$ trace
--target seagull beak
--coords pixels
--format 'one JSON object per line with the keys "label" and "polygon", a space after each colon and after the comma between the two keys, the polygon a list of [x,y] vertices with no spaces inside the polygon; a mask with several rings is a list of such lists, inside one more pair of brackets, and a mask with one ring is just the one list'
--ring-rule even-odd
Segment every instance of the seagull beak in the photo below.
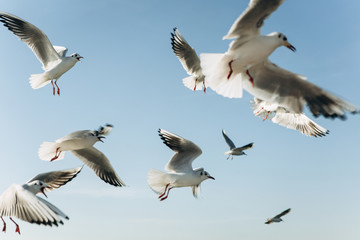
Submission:
{"label": "seagull beak", "polygon": [[41,190],[41,192],[46,196],[44,197],[48,198],[46,194],[45,193],[45,188],[44,186]]}
{"label": "seagull beak", "polygon": [[103,136],[99,136],[97,137],[99,141],[103,142],[102,138],[106,138]]}
{"label": "seagull beak", "polygon": [[215,178],[211,176],[208,176],[209,179],[215,180]]}
{"label": "seagull beak", "polygon": [[80,59],[84,57],[81,56],[76,58],[78,59],[77,60],[80,62],[82,61]]}
{"label": "seagull beak", "polygon": [[296,51],[296,48],[288,42],[286,40],[283,45],[285,46],[294,52]]}

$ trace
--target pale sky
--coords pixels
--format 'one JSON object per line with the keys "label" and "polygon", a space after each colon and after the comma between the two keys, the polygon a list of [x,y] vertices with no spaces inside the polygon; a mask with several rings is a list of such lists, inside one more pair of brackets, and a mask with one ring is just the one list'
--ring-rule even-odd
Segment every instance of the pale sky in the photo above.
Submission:
{"label": "pale sky", "polygon": [[[248,0],[196,1],[147,0],[131,1],[90,1],[0,0],[1,11],[9,12],[30,22],[44,31],[54,45],[67,46],[69,54],[77,52],[85,58],[58,80],[62,96],[53,96],[51,84],[34,91],[28,83],[29,75],[42,72],[41,65],[28,47],[4,27],[0,25],[0,74],[1,143],[0,194],[13,183],[22,184],[39,173],[70,168],[82,165],[81,161],[67,152],[64,159],[50,163],[39,159],[37,152],[42,141],[53,141],[73,131],[96,128],[108,122],[114,125],[113,131],[103,142],[94,145],[107,156],[120,177],[128,186],[124,188],[117,188],[103,182],[87,167],[70,183],[48,194],[48,199],[71,218],[59,227],[40,226],[17,219],[24,240],[102,239],[211,240],[225,239],[232,240],[320,240],[358,240],[360,236],[360,198],[359,115],[348,115],[347,121],[314,118],[306,108],[305,113],[319,124],[330,130],[330,134],[322,138],[312,138],[256,117],[251,112],[249,101],[252,97],[246,92],[242,99],[227,99],[209,89],[206,94],[184,88],[181,79],[188,76],[171,49],[170,34],[175,26],[198,53],[224,53],[230,42],[221,40],[236,19],[247,8]],[[297,49],[295,53],[286,48],[279,48],[270,56],[270,60],[288,70],[307,76],[309,81],[355,104],[360,105],[359,87],[360,19],[360,4],[358,0],[340,1],[287,1],[266,20],[261,33],[282,32]],[[162,170],[173,153],[159,138],[157,131],[160,127],[195,142],[204,152],[194,162],[193,167],[204,167],[216,180],[203,181],[200,199],[193,198],[190,188],[173,189],[166,201],[160,202],[147,184],[147,174],[150,168]],[[223,153],[229,149],[220,133],[223,128],[237,146],[255,142],[254,148],[247,151],[247,156],[236,157],[230,162]],[[293,208],[281,224],[264,225],[265,220],[288,208]],[[20,239],[11,221],[7,218],[7,234],[0,232],[0,239]]]}

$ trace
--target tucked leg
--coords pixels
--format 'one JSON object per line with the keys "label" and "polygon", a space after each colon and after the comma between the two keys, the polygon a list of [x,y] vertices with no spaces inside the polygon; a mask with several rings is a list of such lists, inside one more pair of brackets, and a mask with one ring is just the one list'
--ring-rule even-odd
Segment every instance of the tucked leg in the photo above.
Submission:
{"label": "tucked leg", "polygon": [[61,151],[59,151],[60,147],[59,146],[56,150],[55,156],[49,161],[53,161],[57,159],[58,159],[58,158],[61,153]]}
{"label": "tucked leg", "polygon": [[55,84],[57,88],[57,93],[60,97],[60,89],[58,85],[57,84],[57,78],[55,81]]}
{"label": "tucked leg", "polygon": [[159,198],[163,197],[165,194],[170,184],[171,183],[168,183],[165,188],[164,192],[160,195],[157,197]]}
{"label": "tucked leg", "polygon": [[14,231],[20,234],[20,231],[19,226],[10,216],[10,220],[16,225],[16,231]]}
{"label": "tucked leg", "polygon": [[251,83],[254,88],[254,80],[250,74],[248,70],[246,70],[246,74],[249,76],[249,80]]}
{"label": "tucked leg", "polygon": [[161,201],[165,200],[168,196],[170,191],[173,187],[170,187],[167,192],[167,195],[166,196],[161,198],[160,201]]}
{"label": "tucked leg", "polygon": [[2,231],[5,232],[6,232],[6,223],[1,215],[2,222],[3,220],[3,226],[4,224]]}
{"label": "tucked leg", "polygon": [[233,60],[232,60],[228,63],[230,70],[228,74],[227,77],[228,80],[230,78],[233,72],[232,65]]}
{"label": "tucked leg", "polygon": [[53,89],[53,95],[55,95],[55,87],[52,79],[51,82]]}

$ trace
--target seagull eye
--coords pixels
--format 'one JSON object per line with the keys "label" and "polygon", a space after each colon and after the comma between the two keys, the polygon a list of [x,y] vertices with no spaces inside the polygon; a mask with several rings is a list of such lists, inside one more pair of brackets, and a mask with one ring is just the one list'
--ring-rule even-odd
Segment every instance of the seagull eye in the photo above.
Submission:
{"label": "seagull eye", "polygon": [[282,39],[285,41],[287,41],[287,38],[285,37]]}
{"label": "seagull eye", "polygon": [[209,175],[207,174],[209,173],[205,172],[205,176]]}
{"label": "seagull eye", "polygon": [[280,35],[279,33],[278,38],[281,38],[281,34]]}

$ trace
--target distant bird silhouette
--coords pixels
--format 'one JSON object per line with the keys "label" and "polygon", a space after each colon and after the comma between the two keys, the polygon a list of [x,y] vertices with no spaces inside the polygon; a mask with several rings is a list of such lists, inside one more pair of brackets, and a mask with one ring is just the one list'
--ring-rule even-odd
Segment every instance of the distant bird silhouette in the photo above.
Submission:
{"label": "distant bird silhouette", "polygon": [[266,224],[270,224],[274,222],[279,222],[284,221],[280,218],[283,216],[287,214],[291,211],[291,208],[288,209],[277,215],[272,218],[269,218],[268,217],[267,222],[264,223]]}

